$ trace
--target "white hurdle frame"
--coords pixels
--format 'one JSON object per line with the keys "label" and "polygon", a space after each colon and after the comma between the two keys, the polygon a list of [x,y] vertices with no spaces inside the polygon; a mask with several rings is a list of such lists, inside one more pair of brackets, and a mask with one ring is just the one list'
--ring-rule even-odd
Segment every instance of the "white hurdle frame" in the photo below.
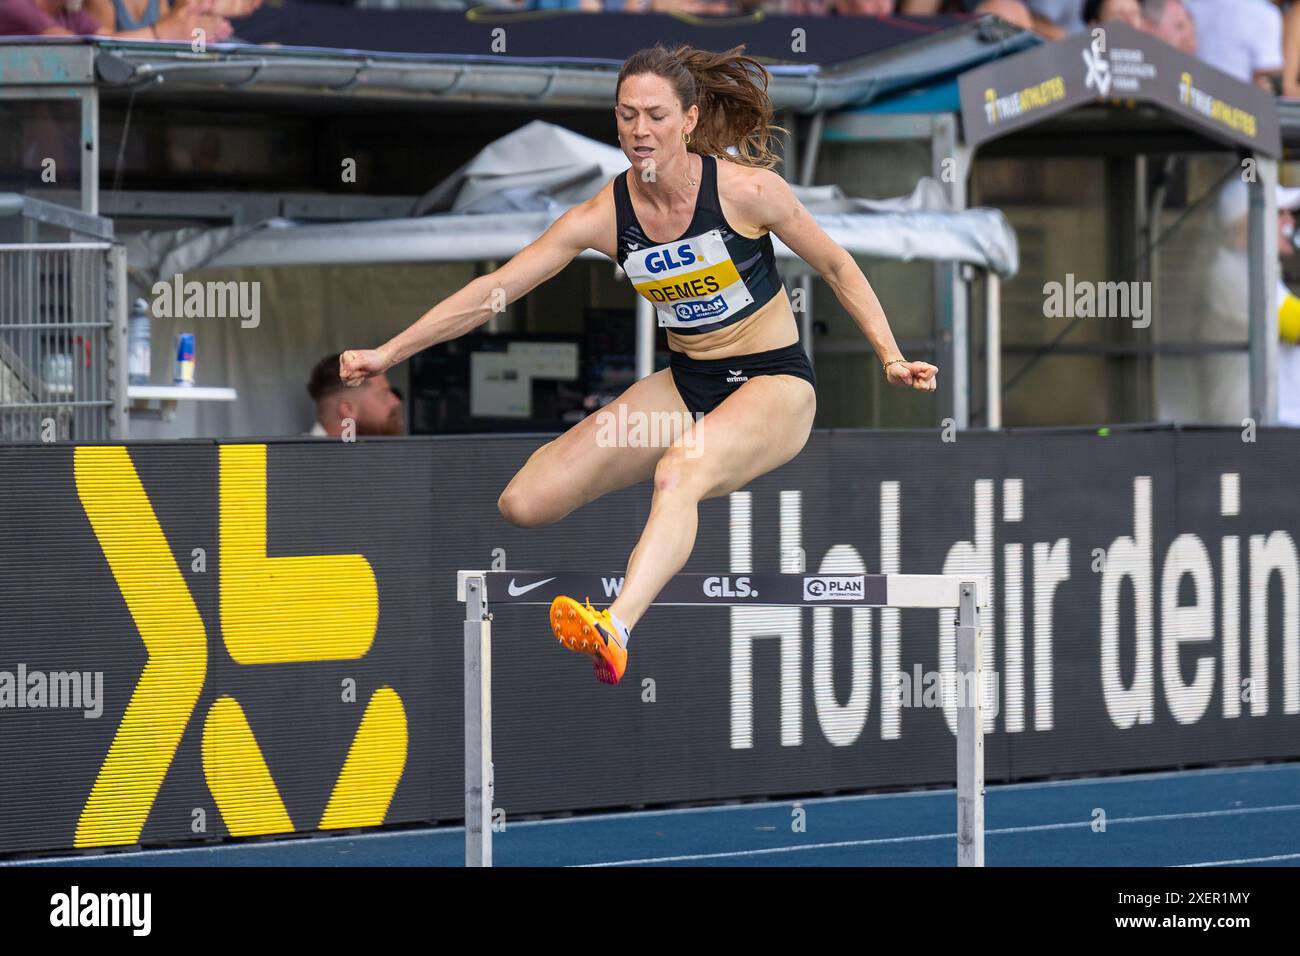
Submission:
{"label": "white hurdle frame", "polygon": [[[974,690],[957,696],[957,866],[984,866],[983,672],[980,609],[989,606],[989,582],[980,575],[815,575],[785,572],[775,573],[709,575],[696,573],[675,575],[659,595],[655,605],[729,607],[734,605],[956,609],[956,685]],[[604,595],[604,580],[621,578],[625,575],[590,572],[505,571],[461,570],[457,577],[457,599],[467,605],[464,629],[465,749],[465,866],[491,866],[494,783],[492,755],[491,642],[491,603],[549,605],[557,595]],[[823,599],[809,598],[807,582],[824,577],[862,579],[862,586],[851,596]],[[746,586],[724,596],[714,596],[706,582],[725,580],[739,583],[743,577]]]}

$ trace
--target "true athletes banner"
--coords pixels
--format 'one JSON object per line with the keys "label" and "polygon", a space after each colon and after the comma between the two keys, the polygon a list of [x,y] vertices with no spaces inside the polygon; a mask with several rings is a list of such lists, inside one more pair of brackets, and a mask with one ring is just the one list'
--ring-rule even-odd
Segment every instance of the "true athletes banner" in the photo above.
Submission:
{"label": "true athletes banner", "polygon": [[1157,106],[1212,139],[1277,158],[1282,150],[1275,100],[1259,88],[1243,83],[1147,34],[1120,23],[1112,23],[975,68],[959,76],[959,87],[965,144],[973,147],[1090,102],[1138,102]]}
{"label": "true athletes banner", "polygon": [[[433,821],[455,823],[463,816],[463,605],[455,598],[459,569],[615,572],[624,565],[647,515],[649,484],[610,495],[545,528],[517,529],[499,517],[496,499],[542,438],[507,437],[0,447],[0,854],[155,845]],[[1300,431],[1142,430],[980,433],[817,431],[797,459],[735,494],[701,503],[697,547],[684,571],[709,576],[707,598],[767,587],[765,574],[791,570],[801,549],[806,578],[869,583],[876,574],[977,574],[993,580],[993,602],[984,612],[987,777],[991,781],[1300,757],[1300,500],[1296,495]],[[953,706],[944,684],[954,665],[954,611],[879,609],[860,601],[805,607],[653,607],[633,631],[628,673],[618,687],[597,684],[588,661],[554,641],[543,605],[492,605],[495,816],[506,823],[530,813],[954,782]],[[504,579],[524,590],[549,576]]]}

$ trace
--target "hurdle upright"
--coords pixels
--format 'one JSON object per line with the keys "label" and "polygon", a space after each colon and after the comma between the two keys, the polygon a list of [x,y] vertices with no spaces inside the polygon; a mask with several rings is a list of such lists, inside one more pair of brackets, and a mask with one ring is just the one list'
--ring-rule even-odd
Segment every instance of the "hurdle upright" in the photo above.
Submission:
{"label": "hurdle upright", "polygon": [[[984,866],[983,680],[979,612],[990,602],[988,580],[975,575],[822,575],[776,572],[751,574],[677,574],[661,592],[654,604],[668,606],[752,606],[883,607],[906,609],[956,609],[956,686],[974,688],[974,692],[957,695],[957,865]],[[495,604],[550,605],[557,595],[605,594],[605,582],[624,576],[587,572],[506,571],[461,570],[457,578],[457,599],[467,605],[464,631],[465,725],[465,845],[467,866],[491,866],[493,797],[491,677],[491,606]]]}

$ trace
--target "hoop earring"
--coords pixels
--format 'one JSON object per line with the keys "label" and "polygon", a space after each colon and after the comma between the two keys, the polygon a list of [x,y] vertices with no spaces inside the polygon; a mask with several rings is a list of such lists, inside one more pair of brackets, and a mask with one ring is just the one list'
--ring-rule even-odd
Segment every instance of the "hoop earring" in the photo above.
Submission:
{"label": "hoop earring", "polygon": [[691,135],[685,131],[683,134],[684,143],[689,145],[691,141]]}

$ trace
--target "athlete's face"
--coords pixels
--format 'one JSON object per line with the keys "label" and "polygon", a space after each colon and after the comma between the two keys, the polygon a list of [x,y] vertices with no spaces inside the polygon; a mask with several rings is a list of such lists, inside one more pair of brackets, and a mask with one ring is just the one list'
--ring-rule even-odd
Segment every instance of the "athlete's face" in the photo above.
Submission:
{"label": "athlete's face", "polygon": [[693,105],[685,111],[672,86],[666,79],[653,74],[628,76],[621,85],[615,110],[620,145],[635,169],[642,173],[663,167],[687,150],[683,135],[694,130],[699,114],[698,106]]}

